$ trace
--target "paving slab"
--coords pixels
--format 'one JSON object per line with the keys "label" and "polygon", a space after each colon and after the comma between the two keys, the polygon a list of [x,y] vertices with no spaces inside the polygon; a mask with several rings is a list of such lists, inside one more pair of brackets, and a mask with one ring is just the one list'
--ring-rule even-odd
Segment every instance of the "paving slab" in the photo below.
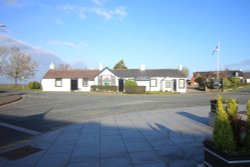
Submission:
{"label": "paving slab", "polygon": [[[113,115],[72,125],[35,137],[29,144],[42,149],[42,151],[17,160],[13,161],[0,157],[0,167],[12,167],[23,166],[40,167],[44,166],[49,167],[83,167],[87,166],[100,167],[163,167],[187,166],[188,167],[200,167],[202,163],[203,159],[202,141],[207,137],[211,137],[212,129],[203,121],[208,115],[209,108],[206,105],[205,107],[170,109],[155,111],[148,111],[137,113],[128,113],[117,115]],[[196,117],[205,117],[200,122]],[[180,112],[184,112],[189,114],[180,114]]]}

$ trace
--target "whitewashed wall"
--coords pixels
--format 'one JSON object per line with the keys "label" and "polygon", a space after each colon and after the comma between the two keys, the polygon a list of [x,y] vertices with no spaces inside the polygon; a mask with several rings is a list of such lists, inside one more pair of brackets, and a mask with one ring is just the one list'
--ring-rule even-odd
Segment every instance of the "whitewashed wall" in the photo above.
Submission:
{"label": "whitewashed wall", "polygon": [[69,79],[62,79],[62,87],[56,87],[55,84],[55,79],[42,79],[42,87],[43,91],[71,91],[71,80]]}
{"label": "whitewashed wall", "polygon": [[[182,93],[186,93],[187,89],[187,85],[186,80],[185,78],[176,78],[176,89],[177,87],[176,92]],[[179,81],[180,79],[184,79],[184,83],[185,87],[183,88],[179,88]]]}
{"label": "whitewashed wall", "polygon": [[94,85],[98,85],[99,81],[98,83],[98,77],[101,76],[115,76],[115,86],[118,86],[119,80],[118,82],[119,78],[115,75],[110,71],[111,70],[106,69],[105,70],[101,72],[98,76],[95,77],[94,81]]}
{"label": "whitewashed wall", "polygon": [[162,91],[162,85],[161,80],[162,82],[163,77],[154,77],[156,78],[151,78],[152,81],[152,79],[156,80],[156,87],[150,85],[149,90],[150,91]]}
{"label": "whitewashed wall", "polygon": [[146,86],[146,91],[149,91],[150,89],[149,90],[150,86],[150,81],[136,81],[137,85],[140,86]]}
{"label": "whitewashed wall", "polygon": [[91,90],[91,86],[94,85],[95,85],[95,81],[90,81],[89,79],[88,84],[88,86],[83,86],[83,79],[81,78],[79,79],[78,80],[78,89],[79,91],[90,92]]}
{"label": "whitewashed wall", "polygon": [[[170,91],[182,93],[186,93],[187,89],[187,87],[186,78],[167,78],[163,80],[162,81],[161,83],[162,91]],[[184,88],[180,88],[179,85],[179,81],[180,79],[184,79]],[[171,82],[171,88],[166,88],[165,83],[166,82]],[[176,80],[176,90],[174,90],[174,80]]]}

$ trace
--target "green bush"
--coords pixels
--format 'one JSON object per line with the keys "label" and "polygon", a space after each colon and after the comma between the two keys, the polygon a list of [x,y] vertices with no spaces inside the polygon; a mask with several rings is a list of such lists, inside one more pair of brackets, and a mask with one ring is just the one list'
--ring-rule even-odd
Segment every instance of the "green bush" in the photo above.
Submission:
{"label": "green bush", "polygon": [[226,78],[223,78],[223,83],[222,81],[223,85],[223,88],[230,88],[231,86],[232,85],[230,80]]}
{"label": "green bush", "polygon": [[226,111],[230,119],[232,120],[236,119],[237,115],[238,107],[237,101],[234,99],[229,99],[228,101],[228,105],[226,107]]}
{"label": "green bush", "polygon": [[141,94],[145,93],[146,87],[144,86],[127,86],[125,87],[126,93],[135,94]]}
{"label": "green bush", "polygon": [[216,147],[227,152],[232,152],[234,151],[236,146],[235,145],[233,133],[233,131],[231,127],[230,122],[228,118],[227,113],[224,111],[222,103],[222,97],[220,96],[218,96],[217,105],[217,109],[215,122],[213,132],[213,141]]}
{"label": "green bush", "polygon": [[29,82],[28,86],[29,86],[30,89],[40,89],[41,88],[41,84],[39,82],[33,81],[34,82]]}
{"label": "green bush", "polygon": [[247,107],[246,105],[247,113],[247,131],[246,134],[247,132],[246,137],[246,144],[247,150],[250,150],[250,98],[247,102]]}
{"label": "green bush", "polygon": [[117,86],[106,86],[94,85],[92,86],[91,87],[91,91],[108,92],[107,91],[117,92],[118,88]]}
{"label": "green bush", "polygon": [[230,80],[232,84],[233,88],[239,87],[241,82],[240,78],[236,77],[232,77],[231,79],[230,77]]}
{"label": "green bush", "polygon": [[130,80],[126,80],[125,83],[125,87],[132,86],[137,86],[137,85],[136,81]]}

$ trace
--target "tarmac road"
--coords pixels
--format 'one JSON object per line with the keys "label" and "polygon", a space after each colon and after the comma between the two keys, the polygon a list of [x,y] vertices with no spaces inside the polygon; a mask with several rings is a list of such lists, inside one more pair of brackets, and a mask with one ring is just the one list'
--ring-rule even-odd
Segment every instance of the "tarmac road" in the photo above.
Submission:
{"label": "tarmac road", "polygon": [[[174,108],[204,106],[210,105],[209,101],[217,96],[217,93],[193,93],[170,95],[134,95],[112,94],[106,94],[63,92],[24,92],[23,99],[20,101],[0,107],[0,122],[14,127],[9,127],[4,125],[0,125],[0,131],[1,135],[0,142],[0,148],[8,146],[11,144],[29,139],[36,135],[70,124],[79,122],[83,122],[90,119],[97,119],[103,116],[132,112],[150,111]],[[242,104],[246,104],[247,99],[250,98],[250,88],[239,92],[229,93],[223,93],[223,97],[231,97],[236,98]]]}

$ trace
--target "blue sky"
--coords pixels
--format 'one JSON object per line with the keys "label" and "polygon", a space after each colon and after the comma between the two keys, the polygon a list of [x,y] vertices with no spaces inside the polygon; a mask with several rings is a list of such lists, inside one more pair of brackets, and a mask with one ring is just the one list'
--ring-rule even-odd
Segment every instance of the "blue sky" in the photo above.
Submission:
{"label": "blue sky", "polygon": [[146,68],[175,68],[180,64],[190,69],[190,72],[197,71],[216,70],[216,56],[211,54],[219,40],[221,44],[220,61],[220,68],[222,68],[250,70],[250,1],[248,0],[69,0],[0,0],[0,24],[7,25],[5,32],[12,37],[39,48],[52,52],[66,62],[74,66],[93,67],[97,67],[101,61],[104,65],[112,68],[121,58],[129,68],[138,68],[141,64],[145,64]]}

